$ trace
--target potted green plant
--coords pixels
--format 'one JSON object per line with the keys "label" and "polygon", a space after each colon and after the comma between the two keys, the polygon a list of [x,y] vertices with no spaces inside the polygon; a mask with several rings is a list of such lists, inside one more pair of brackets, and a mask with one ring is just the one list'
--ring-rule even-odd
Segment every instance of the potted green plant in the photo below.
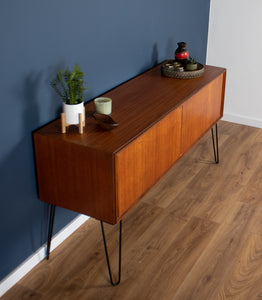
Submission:
{"label": "potted green plant", "polygon": [[78,64],[75,65],[72,71],[68,68],[65,70],[58,69],[56,78],[52,81],[50,83],[51,86],[60,97],[63,102],[63,111],[65,114],[65,122],[68,124],[79,124],[79,115],[81,112],[84,121],[85,116],[84,109],[84,90],[88,89],[84,86],[85,82],[84,81],[84,74],[81,70]]}
{"label": "potted green plant", "polygon": [[197,70],[197,63],[195,59],[191,57],[187,60],[186,66],[186,70],[192,71]]}

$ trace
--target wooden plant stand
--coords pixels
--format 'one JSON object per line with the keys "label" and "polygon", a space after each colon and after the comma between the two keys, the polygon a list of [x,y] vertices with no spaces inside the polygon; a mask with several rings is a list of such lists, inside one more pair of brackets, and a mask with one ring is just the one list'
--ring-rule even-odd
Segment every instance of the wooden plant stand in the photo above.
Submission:
{"label": "wooden plant stand", "polygon": [[[71,125],[73,124],[69,124],[65,122],[65,113],[61,113],[61,127],[62,133],[66,133],[66,128],[70,126]],[[83,134],[83,128],[85,125],[85,121],[83,121],[83,117],[82,113],[79,113],[79,124],[77,125],[79,128],[79,133],[82,134]]]}

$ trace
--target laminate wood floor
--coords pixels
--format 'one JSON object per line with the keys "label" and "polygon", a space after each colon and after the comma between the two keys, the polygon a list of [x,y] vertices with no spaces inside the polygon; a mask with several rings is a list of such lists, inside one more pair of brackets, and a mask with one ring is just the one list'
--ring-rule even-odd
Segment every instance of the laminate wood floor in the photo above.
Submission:
{"label": "laminate wood floor", "polygon": [[[123,238],[122,279],[120,285],[116,287],[110,286],[99,221],[90,219],[60,246],[51,253],[49,261],[44,260],[2,297],[3,300],[24,299],[73,300],[92,299],[169,300],[186,300],[233,299],[242,300],[262,299],[262,129],[219,121],[220,161],[218,165],[214,164],[213,150],[210,132],[173,168],[162,179],[123,220]],[[118,226],[105,225],[114,274],[116,274],[118,246]]]}

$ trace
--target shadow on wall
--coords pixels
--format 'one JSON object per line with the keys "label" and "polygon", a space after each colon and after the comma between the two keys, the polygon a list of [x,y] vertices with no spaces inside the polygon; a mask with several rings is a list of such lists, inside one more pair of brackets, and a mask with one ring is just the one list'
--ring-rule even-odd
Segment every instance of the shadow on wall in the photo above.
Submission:
{"label": "shadow on wall", "polygon": [[148,60],[139,70],[139,71],[135,76],[139,75],[145,72],[151,68],[156,66],[159,62],[159,54],[158,47],[157,43],[154,43],[152,48],[152,52],[151,57],[150,56]]}
{"label": "shadow on wall", "polygon": [[174,54],[176,47],[177,49],[176,43],[174,43],[174,38],[168,38],[167,42],[166,43],[165,53],[165,57],[161,58],[159,57],[159,53],[158,44],[156,43],[154,43],[152,49],[151,60],[149,64],[145,64],[140,70],[140,73],[142,73],[153,67],[154,67],[163,61],[167,59],[174,59]]}
{"label": "shadow on wall", "polygon": [[[9,272],[26,258],[39,248],[45,239],[47,223],[47,209],[42,202],[37,199],[37,195],[35,174],[34,170],[32,142],[31,135],[22,140],[12,152],[11,151],[0,167],[1,169],[1,208],[0,212],[1,226],[3,230],[0,235],[0,244],[5,246],[1,250],[1,272]],[[22,257],[18,256],[22,253]],[[6,224],[1,223],[6,221]],[[3,273],[3,276],[8,275]]]}
{"label": "shadow on wall", "polygon": [[172,38],[168,38],[166,48],[166,58],[169,59],[174,59],[174,54],[175,50],[177,47],[174,43],[174,39]]}
{"label": "shadow on wall", "polygon": [[37,74],[34,73],[30,74],[26,77],[24,86],[23,99],[22,99],[24,106],[24,111],[23,122],[24,122],[23,126],[24,132],[27,135],[30,131],[31,133],[32,128],[37,128],[40,124],[40,114],[39,110],[40,110],[38,103],[38,95],[40,88],[41,83],[43,80],[43,73],[41,72]]}
{"label": "shadow on wall", "polygon": [[153,47],[152,53],[151,60],[152,67],[156,66],[158,63],[158,55],[159,57],[158,51],[158,47],[156,43],[155,43]]}
{"label": "shadow on wall", "polygon": [[[167,43],[166,41],[165,56],[164,60],[169,59],[174,59],[174,54],[177,47],[175,42],[174,44],[174,38],[168,38]],[[158,46],[156,42],[153,47],[151,59],[152,63],[152,67],[153,67],[162,62],[162,61],[163,60],[159,61],[159,55]]]}
{"label": "shadow on wall", "polygon": [[[41,119],[46,123],[45,118],[49,121],[53,118],[57,117],[57,107],[60,111],[61,103],[57,100],[57,105],[56,100],[47,95],[48,88],[47,83],[44,79],[44,72],[30,74],[25,78],[24,83],[16,97],[22,101],[20,115],[22,116],[21,121],[21,128],[16,128],[17,134],[16,138],[18,142],[8,154],[3,157],[0,166],[0,184],[1,198],[0,221],[0,280],[2,279],[46,242],[48,214],[48,205],[38,199],[32,133],[36,129],[43,125]],[[61,208],[57,215],[55,228],[61,228],[75,217],[75,213],[66,213]],[[50,104],[50,111],[47,104],[49,100]]]}
{"label": "shadow on wall", "polygon": [[0,219],[2,231],[0,235],[0,244],[5,246],[0,250],[1,255],[4,259],[1,263],[1,277],[6,275],[9,272],[27,257],[39,248],[45,239],[47,223],[47,205],[37,200],[37,194],[32,137],[32,130],[40,126],[40,117],[38,101],[37,97],[43,77],[43,73],[32,73],[27,76],[22,87],[16,96],[22,103],[20,112],[22,123],[17,135],[18,142],[14,148],[4,157],[0,167],[1,171],[0,175],[1,189],[1,202]]}

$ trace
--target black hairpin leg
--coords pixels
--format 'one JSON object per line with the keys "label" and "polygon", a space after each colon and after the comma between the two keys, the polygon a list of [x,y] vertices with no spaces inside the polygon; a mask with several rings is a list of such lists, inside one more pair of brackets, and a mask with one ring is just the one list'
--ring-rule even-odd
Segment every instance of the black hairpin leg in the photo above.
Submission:
{"label": "black hairpin leg", "polygon": [[49,222],[48,237],[47,242],[46,257],[47,261],[49,259],[50,249],[52,236],[53,232],[53,228],[55,215],[55,210],[56,206],[51,204],[50,205],[50,209]]}
{"label": "black hairpin leg", "polygon": [[118,268],[119,266],[118,273],[118,281],[114,283],[112,279],[112,275],[111,270],[108,253],[107,247],[104,230],[103,223],[104,222],[100,221],[102,232],[103,239],[105,252],[106,256],[107,264],[109,273],[110,281],[112,285],[112,286],[116,286],[120,283],[121,277],[121,249],[122,231],[122,219],[119,224],[119,263]]}
{"label": "black hairpin leg", "polygon": [[219,162],[219,156],[218,141],[218,128],[216,123],[215,127],[216,131],[216,140],[214,139],[214,135],[213,128],[211,128],[212,137],[213,145],[214,155],[215,163],[218,164]]}

